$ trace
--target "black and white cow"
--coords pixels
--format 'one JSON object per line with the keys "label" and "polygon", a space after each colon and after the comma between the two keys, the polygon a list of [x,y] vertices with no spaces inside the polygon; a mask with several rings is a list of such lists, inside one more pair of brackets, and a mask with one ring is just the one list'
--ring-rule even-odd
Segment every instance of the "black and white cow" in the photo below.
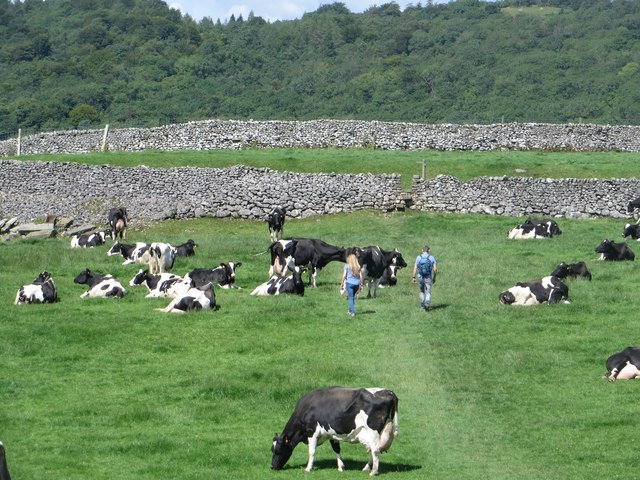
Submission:
{"label": "black and white cow", "polygon": [[547,218],[535,219],[537,218],[528,217],[526,221],[522,224],[529,226],[539,226],[543,227],[546,231],[548,237],[556,236],[562,234],[557,222],[555,220]]}
{"label": "black and white cow", "polygon": [[89,297],[93,298],[110,297],[121,298],[125,296],[126,291],[119,281],[111,275],[105,275],[92,273],[89,269],[85,269],[74,279],[74,283],[87,285],[89,289],[81,295],[81,298]]}
{"label": "black and white cow", "polygon": [[175,247],[176,251],[175,256],[178,257],[187,257],[195,255],[195,248],[198,246],[191,238],[184,243]]}
{"label": "black and white cow", "polygon": [[559,303],[570,303],[568,296],[568,288],[558,277],[548,276],[538,280],[518,283],[513,287],[504,292],[500,293],[499,297],[500,303],[510,305],[536,305],[546,303],[552,304]]}
{"label": "black and white cow", "polygon": [[145,298],[173,297],[174,298],[180,294],[184,293],[191,287],[189,283],[185,282],[183,278],[172,273],[151,274],[146,270],[141,269],[132,279],[129,283],[130,286],[143,285],[150,291]]}
{"label": "black and white cow", "polygon": [[583,261],[577,262],[579,263],[568,264],[562,261],[550,275],[562,279],[568,278],[579,279],[592,280],[592,275]]}
{"label": "black and white cow", "polygon": [[626,225],[625,223],[624,229],[622,234],[623,238],[630,237],[634,240],[640,241],[640,224],[631,224],[627,223]]}
{"label": "black and white cow", "polygon": [[0,480],[12,480],[9,473],[8,466],[6,456],[6,451],[4,446],[2,442],[0,442]]}
{"label": "black and white cow", "polygon": [[149,271],[153,274],[171,272],[175,261],[176,252],[176,248],[167,243],[153,242],[149,247]]}
{"label": "black and white cow", "polygon": [[108,214],[108,219],[107,223],[110,228],[112,241],[115,241],[118,234],[123,241],[126,237],[126,230],[128,219],[128,215],[126,209],[123,207],[118,207],[114,208],[111,208]]}
{"label": "black and white cow", "polygon": [[617,379],[640,379],[640,348],[634,347],[628,347],[624,350],[612,355],[607,359],[606,364],[607,373],[602,377],[611,382],[615,381]]}
{"label": "black and white cow", "polygon": [[329,387],[311,391],[299,399],[281,435],[274,435],[272,447],[272,469],[278,470],[282,469],[291,456],[294,449],[300,442],[308,444],[309,455],[306,471],[312,471],[316,447],[329,440],[336,456],[339,471],[344,471],[344,464],[341,458],[339,442],[360,443],[371,453],[371,458],[364,467],[364,471],[370,470],[370,476],[378,474],[380,453],[388,450],[398,433],[398,398],[391,390],[383,388],[359,388]]}
{"label": "black and white cow", "polygon": [[286,209],[283,207],[275,207],[269,214],[267,219],[270,235],[271,241],[275,242],[282,238],[284,230],[284,226],[286,217]]}
{"label": "black and white cow", "polygon": [[360,264],[364,281],[368,285],[367,298],[371,298],[371,290],[373,285],[373,298],[377,297],[377,292],[378,286],[387,268],[393,266],[400,268],[406,267],[407,265],[400,252],[396,249],[390,251],[386,251],[377,246],[369,246],[361,249],[356,249],[357,253],[356,255]]}
{"label": "black and white cow", "polygon": [[304,297],[305,286],[302,277],[303,268],[298,267],[294,267],[292,274],[286,277],[281,277],[277,275],[273,275],[268,281],[255,288],[251,293],[251,295],[262,296],[286,294],[296,294]]}
{"label": "black and white cow", "polygon": [[186,292],[178,296],[166,307],[158,310],[169,313],[184,313],[189,311],[210,309],[214,310],[218,308],[216,304],[214,288],[212,284],[210,283],[200,288],[191,288]]}
{"label": "black and white cow", "polygon": [[117,241],[109,250],[107,253],[108,256],[113,256],[120,255],[126,260],[122,263],[124,265],[133,263],[148,264],[150,259],[149,248],[149,244],[142,242],[138,242],[134,244],[124,244]]}
{"label": "black and white cow", "polygon": [[384,288],[387,286],[395,286],[397,283],[397,275],[398,267],[392,265],[387,267],[384,272],[383,275],[378,284],[378,288]]}
{"label": "black and white cow", "polygon": [[27,285],[23,285],[18,291],[14,302],[16,305],[25,304],[55,303],[58,299],[56,286],[49,272],[45,271],[40,273],[32,283]]}
{"label": "black and white cow", "polygon": [[70,243],[72,248],[92,248],[104,244],[106,239],[106,233],[103,231],[98,231],[98,232],[82,234],[80,235],[72,235]]}
{"label": "black and white cow", "polygon": [[629,202],[627,206],[627,212],[630,213],[631,213],[636,209],[640,208],[640,197],[637,198]]}
{"label": "black and white cow", "polygon": [[630,249],[626,243],[616,243],[606,239],[602,243],[595,248],[595,252],[601,254],[599,259],[605,261],[623,261],[625,260],[634,261],[635,257],[634,252]]}
{"label": "black and white cow", "polygon": [[317,276],[319,271],[332,261],[346,262],[347,249],[331,245],[319,239],[313,239],[297,238],[299,239],[280,240],[271,244],[269,250],[271,253],[271,263],[269,275],[279,275],[284,276],[288,268],[293,268],[294,266],[309,267],[309,284],[317,288]]}
{"label": "black and white cow", "polygon": [[216,284],[222,288],[228,289],[233,288],[240,288],[235,284],[236,274],[236,269],[243,264],[240,262],[229,262],[225,263],[222,263],[217,267],[211,269],[203,268],[197,268],[188,273],[184,277],[184,281],[191,282],[191,286],[195,288],[201,288],[209,283]]}
{"label": "black and white cow", "polygon": [[539,225],[525,224],[521,224],[509,230],[508,235],[507,234],[508,239],[540,239],[547,238],[551,237],[547,226]]}

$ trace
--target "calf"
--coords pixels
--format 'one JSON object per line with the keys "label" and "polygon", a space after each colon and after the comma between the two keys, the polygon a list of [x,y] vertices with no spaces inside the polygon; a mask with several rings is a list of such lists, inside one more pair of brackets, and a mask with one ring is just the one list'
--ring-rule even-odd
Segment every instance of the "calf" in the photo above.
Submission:
{"label": "calf", "polygon": [[83,235],[75,235],[71,237],[71,248],[92,248],[96,246],[101,245],[105,243],[106,235],[105,231],[98,231],[100,232],[81,234]]}
{"label": "calf", "polygon": [[339,442],[360,443],[371,453],[371,458],[364,467],[364,471],[370,470],[370,476],[378,474],[380,453],[388,450],[398,433],[398,398],[391,390],[383,388],[356,388],[330,387],[311,391],[299,399],[281,435],[274,435],[272,449],[272,469],[278,470],[282,469],[291,456],[294,449],[300,442],[308,444],[309,455],[306,471],[312,471],[316,448],[325,441],[329,440],[336,456],[339,471],[344,471],[344,464],[341,458]]}
{"label": "calf", "polygon": [[595,252],[601,254],[599,259],[605,261],[623,261],[625,260],[634,261],[635,257],[634,252],[630,249],[626,243],[616,243],[606,239],[602,243],[595,248]]}
{"label": "calf", "polygon": [[561,279],[569,278],[578,279],[583,279],[591,281],[592,276],[586,265],[584,261],[580,261],[580,262],[572,264],[568,264],[562,261],[550,275]]}
{"label": "calf", "polygon": [[4,446],[2,442],[0,442],[0,480],[11,480],[8,468],[6,456],[6,452]]}
{"label": "calf", "polygon": [[191,288],[189,283],[185,282],[183,278],[177,275],[170,273],[163,273],[156,275],[150,273],[146,270],[141,269],[133,278],[129,283],[130,286],[141,285],[146,286],[149,291],[145,298],[175,297]]}
{"label": "calf", "polygon": [[284,227],[286,215],[286,209],[283,207],[275,207],[269,215],[267,219],[270,235],[271,241],[275,242],[282,238]]}
{"label": "calf", "polygon": [[218,267],[211,269],[201,268],[195,269],[188,273],[184,277],[185,281],[191,282],[191,286],[195,288],[201,288],[207,284],[210,283],[216,284],[222,288],[228,289],[231,288],[240,288],[235,284],[236,274],[236,269],[242,265],[242,263],[226,262],[228,263],[221,263]]}
{"label": "calf", "polygon": [[134,244],[123,244],[117,241],[109,250],[106,255],[110,256],[121,255],[125,260],[122,265],[134,263],[148,264],[150,259],[149,250],[149,245],[142,242],[138,242]]}
{"label": "calf", "polygon": [[53,303],[58,300],[56,286],[48,271],[44,271],[38,275],[32,284],[24,285],[18,290],[14,303],[17,305],[24,304],[30,304]]}
{"label": "calf", "polygon": [[111,275],[94,274],[88,269],[84,269],[74,280],[75,283],[87,285],[89,289],[81,295],[81,298],[89,297],[93,298],[104,297],[109,297],[122,298],[126,293],[126,291],[119,281]]}
{"label": "calf", "polygon": [[406,267],[407,265],[399,251],[395,249],[392,251],[386,251],[377,246],[369,246],[361,249],[354,249],[362,270],[363,278],[368,287],[367,298],[371,298],[371,290],[373,285],[373,298],[377,297],[377,292],[378,286],[387,268],[393,266],[400,268]]}
{"label": "calf", "polygon": [[149,248],[149,270],[152,274],[169,272],[172,271],[176,254],[176,249],[167,243],[153,242]]}
{"label": "calf", "polygon": [[520,224],[510,230],[507,235],[509,239],[540,239],[544,238],[551,237],[548,230],[548,227],[540,225]]}
{"label": "calf", "polygon": [[640,241],[640,225],[638,224],[631,224],[627,223],[624,228],[622,235],[624,238],[629,237],[630,237],[634,240]]}
{"label": "calf", "polygon": [[261,296],[287,294],[296,294],[302,296],[304,296],[305,285],[302,279],[302,271],[304,270],[299,267],[294,267],[292,274],[286,277],[282,277],[274,275],[266,282],[255,288],[251,293],[251,295]]}
{"label": "calf", "polygon": [[211,283],[209,283],[200,289],[196,288],[191,288],[186,292],[178,296],[166,307],[162,309],[157,309],[160,311],[174,313],[183,313],[194,310],[212,309],[213,310],[217,309],[214,289]]}
{"label": "calf", "polygon": [[187,257],[195,255],[195,249],[198,245],[192,240],[190,239],[184,243],[175,247],[176,251],[175,256],[178,257]]}
{"label": "calf", "polygon": [[108,219],[107,223],[110,228],[112,241],[113,240],[114,242],[119,234],[121,240],[124,240],[126,237],[126,230],[128,219],[128,215],[126,209],[122,207],[111,208],[108,214]]}
{"label": "calf", "polygon": [[607,373],[602,377],[611,382],[615,381],[617,379],[636,379],[640,378],[640,348],[634,347],[628,347],[621,352],[613,354],[607,359],[606,364]]}
{"label": "calf", "polygon": [[570,303],[568,297],[568,288],[558,277],[548,276],[541,279],[528,282],[517,283],[515,286],[500,294],[499,297],[500,303],[510,305],[536,305],[546,303],[552,304],[559,303]]}

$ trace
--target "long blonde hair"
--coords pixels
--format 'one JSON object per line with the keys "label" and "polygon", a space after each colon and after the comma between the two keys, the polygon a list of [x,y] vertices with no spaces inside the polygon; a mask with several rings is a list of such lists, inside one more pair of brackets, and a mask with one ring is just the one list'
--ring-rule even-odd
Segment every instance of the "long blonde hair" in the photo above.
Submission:
{"label": "long blonde hair", "polygon": [[354,276],[359,276],[360,274],[361,268],[357,258],[354,253],[352,253],[347,256],[346,261],[351,271]]}

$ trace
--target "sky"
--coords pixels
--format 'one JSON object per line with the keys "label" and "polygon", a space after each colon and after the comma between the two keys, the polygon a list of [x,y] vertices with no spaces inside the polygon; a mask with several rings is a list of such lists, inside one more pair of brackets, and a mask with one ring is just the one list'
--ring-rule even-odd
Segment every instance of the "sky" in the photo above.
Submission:
{"label": "sky", "polygon": [[[301,0],[297,1],[287,0],[180,0],[176,1],[165,0],[170,7],[179,10],[184,14],[188,14],[195,20],[199,22],[203,17],[210,17],[214,22],[220,19],[224,24],[233,14],[236,19],[241,15],[246,20],[251,11],[258,16],[270,22],[278,20],[291,20],[301,18],[304,13],[316,11],[322,5],[334,3],[334,0]],[[343,4],[353,13],[360,13],[375,5],[383,5],[393,0],[378,1],[372,0],[336,0]],[[407,5],[427,4],[427,0],[403,1],[396,0],[402,11]],[[446,0],[437,0],[432,3],[446,3]]]}

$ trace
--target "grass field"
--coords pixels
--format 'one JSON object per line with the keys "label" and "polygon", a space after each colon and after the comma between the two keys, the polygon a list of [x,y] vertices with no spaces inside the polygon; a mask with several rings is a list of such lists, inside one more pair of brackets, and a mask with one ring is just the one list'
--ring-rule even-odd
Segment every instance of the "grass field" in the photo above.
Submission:
{"label": "grass field", "polygon": [[[328,385],[387,386],[399,396],[400,434],[389,452],[381,457],[381,476],[401,479],[627,479],[637,477],[638,463],[632,441],[640,424],[635,407],[638,383],[602,381],[605,357],[637,342],[637,264],[597,262],[594,247],[604,238],[621,239],[622,220],[559,220],[563,235],[542,241],[507,241],[505,232],[521,219],[473,215],[362,212],[355,214],[287,221],[286,235],[318,238],[342,246],[379,244],[387,249],[398,247],[410,265],[426,241],[440,264],[430,313],[419,310],[417,288],[410,283],[410,269],[401,270],[398,286],[382,290],[378,299],[358,299],[355,319],[346,316],[347,303],[338,293],[341,264],[332,263],[319,274],[319,289],[308,289],[304,297],[254,298],[248,292],[267,278],[268,255],[254,255],[265,250],[269,241],[265,222],[209,219],[164,222],[129,234],[128,240],[182,242],[192,237],[200,246],[196,257],[176,261],[175,274],[228,261],[242,262],[237,281],[242,290],[216,290],[220,311],[173,315],[157,312],[168,300],[145,298],[141,287],[130,287],[124,300],[80,300],[84,288],[72,280],[84,268],[115,275],[126,284],[138,269],[106,255],[107,246],[91,250],[71,250],[67,239],[0,243],[0,365],[0,437],[7,448],[10,470],[15,479],[206,479],[307,478],[305,445],[300,445],[283,472],[270,471],[270,444],[274,433],[282,430],[298,398],[309,389]],[[510,308],[498,303],[498,294],[515,283],[545,276],[560,262],[586,261],[594,277],[592,282],[569,282],[571,305]],[[13,306],[15,292],[46,268],[58,285],[60,301],[53,305]],[[367,455],[360,445],[344,445],[343,454],[347,469],[339,478],[362,478]],[[319,447],[313,478],[336,478],[335,461],[329,444]]]}

